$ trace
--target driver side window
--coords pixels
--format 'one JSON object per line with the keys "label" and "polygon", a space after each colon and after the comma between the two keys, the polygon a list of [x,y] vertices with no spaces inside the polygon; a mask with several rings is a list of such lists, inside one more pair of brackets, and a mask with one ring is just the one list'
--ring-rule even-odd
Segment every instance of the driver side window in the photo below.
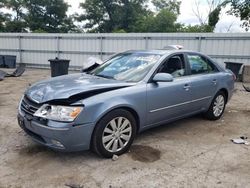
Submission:
{"label": "driver side window", "polygon": [[185,67],[184,58],[182,54],[178,55],[175,55],[171,57],[162,64],[158,71],[158,73],[167,73],[171,74],[174,78],[184,76],[185,74]]}

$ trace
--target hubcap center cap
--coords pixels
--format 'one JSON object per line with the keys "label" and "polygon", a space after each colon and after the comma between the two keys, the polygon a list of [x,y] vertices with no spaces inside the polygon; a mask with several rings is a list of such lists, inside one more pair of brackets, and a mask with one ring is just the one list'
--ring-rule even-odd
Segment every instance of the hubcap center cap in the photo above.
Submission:
{"label": "hubcap center cap", "polygon": [[118,138],[119,138],[120,134],[118,131],[115,133],[115,137]]}

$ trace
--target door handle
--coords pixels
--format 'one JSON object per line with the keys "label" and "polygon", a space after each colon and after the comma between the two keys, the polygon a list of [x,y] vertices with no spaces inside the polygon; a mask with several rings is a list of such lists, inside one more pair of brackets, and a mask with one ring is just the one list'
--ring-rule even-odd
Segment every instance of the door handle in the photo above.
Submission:
{"label": "door handle", "polygon": [[183,88],[187,91],[190,89],[190,85],[189,84],[185,84]]}
{"label": "door handle", "polygon": [[212,83],[215,85],[217,84],[217,79],[213,79]]}

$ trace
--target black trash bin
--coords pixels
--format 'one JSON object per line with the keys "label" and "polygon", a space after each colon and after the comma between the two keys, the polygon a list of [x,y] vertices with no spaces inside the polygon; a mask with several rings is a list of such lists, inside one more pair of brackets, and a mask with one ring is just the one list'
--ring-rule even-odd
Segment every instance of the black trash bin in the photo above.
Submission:
{"label": "black trash bin", "polygon": [[4,64],[6,68],[16,68],[16,56],[9,55],[5,55],[4,58]]}
{"label": "black trash bin", "polygon": [[54,58],[56,59],[51,59],[49,60],[51,69],[51,77],[54,77],[68,74],[68,72],[69,64],[70,60],[62,59]]}
{"label": "black trash bin", "polygon": [[4,68],[4,56],[2,55],[0,55],[0,68]]}
{"label": "black trash bin", "polygon": [[225,62],[226,66],[226,68],[231,70],[235,75],[238,81],[239,77],[239,72],[241,68],[241,67],[243,64],[244,63],[230,62]]}

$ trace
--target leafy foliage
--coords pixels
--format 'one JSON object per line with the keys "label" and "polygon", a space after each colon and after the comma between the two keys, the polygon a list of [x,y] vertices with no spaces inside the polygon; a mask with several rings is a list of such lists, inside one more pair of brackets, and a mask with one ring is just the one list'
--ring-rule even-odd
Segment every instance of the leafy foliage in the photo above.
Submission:
{"label": "leafy foliage", "polygon": [[151,14],[145,17],[141,17],[137,22],[133,29],[134,32],[175,32],[179,29],[178,28],[180,25],[176,23],[177,17],[177,15],[167,9],[162,9],[159,13],[155,15]]}
{"label": "leafy foliage", "polygon": [[131,32],[131,28],[136,22],[138,17],[145,16],[149,13],[144,5],[145,0],[86,0],[85,2],[80,4],[80,6],[84,11],[84,13],[78,16],[77,20],[86,22],[85,24],[85,28],[93,32],[110,32],[114,31],[123,30],[127,32]]}
{"label": "leafy foliage", "polygon": [[213,30],[214,28],[207,24],[202,24],[204,25],[196,25],[192,26],[190,25],[186,26],[182,26],[179,31],[180,32],[196,33],[202,33],[213,32]]}
{"label": "leafy foliage", "polygon": [[180,14],[180,6],[181,2],[177,0],[152,0],[152,4],[156,7],[157,11],[159,11],[163,9],[167,9],[172,12],[176,14]]}
{"label": "leafy foliage", "polygon": [[216,7],[209,15],[208,20],[208,25],[212,28],[214,29],[219,20],[219,16],[221,11],[221,6]]}
{"label": "leafy foliage", "polygon": [[60,33],[73,32],[77,32],[76,26],[74,25],[72,16],[67,16],[66,12],[67,13],[69,5],[62,0],[0,0],[0,8],[8,9],[12,11],[12,14],[6,14],[0,13],[0,31],[11,32],[29,32],[27,31],[36,32]]}
{"label": "leafy foliage", "polygon": [[12,15],[8,15],[8,19],[7,19],[5,27],[8,32],[24,32],[28,31],[26,29],[27,25],[24,19],[25,19],[25,15],[24,11],[25,7],[24,4],[24,0],[5,0],[5,2],[4,6],[7,8],[12,10],[13,12],[13,14]]}
{"label": "leafy foliage", "polygon": [[248,0],[229,0],[226,2],[231,3],[231,7],[232,7],[230,11],[229,12],[230,14],[235,15],[235,16],[240,18],[243,22],[242,27],[243,27],[248,31],[250,27],[250,1]]}
{"label": "leafy foliage", "polygon": [[[67,14],[69,6],[64,0],[0,0],[0,9],[3,8],[11,10],[13,14],[5,14],[0,11],[0,32],[26,32],[49,33],[87,32],[114,32],[118,33],[133,32],[212,32],[216,24],[219,20],[219,16],[221,9],[220,5],[216,8],[210,7],[211,11],[209,15],[208,23],[192,26],[186,26],[177,22],[177,18],[180,13],[180,0],[85,0],[84,3],[79,3],[83,13],[79,15],[77,14],[69,16]],[[149,9],[148,5],[149,1],[151,2],[154,8]],[[75,25],[77,21],[82,27],[76,25]]]}
{"label": "leafy foliage", "polygon": [[84,28],[92,32],[132,32],[173,32],[177,31],[176,26],[176,22],[178,14],[179,14],[180,2],[175,0],[153,0],[153,3],[156,8],[157,12],[155,13],[148,9],[146,5],[147,0],[86,0],[85,3],[81,3],[81,7],[84,11],[84,13],[78,16],[78,21],[82,21],[85,22]]}
{"label": "leafy foliage", "polygon": [[[5,30],[5,21],[8,19],[9,15],[7,14],[2,13],[4,12],[0,12],[0,32],[4,32]],[[5,0],[0,0],[0,9],[4,7],[5,5]]]}
{"label": "leafy foliage", "polygon": [[62,0],[24,0],[28,13],[26,17],[26,21],[31,31],[38,31],[42,32],[42,31],[50,33],[63,33],[68,32],[73,29],[74,29],[73,21],[69,17],[68,18],[66,13],[68,9],[69,5]]}
{"label": "leafy foliage", "polygon": [[221,8],[225,5],[223,5],[225,0],[194,0],[192,8],[193,13],[198,20],[200,24],[200,26],[196,25],[198,26],[191,29],[195,29],[194,28],[200,29],[204,29],[208,31],[209,32],[213,31],[216,26],[217,22],[218,23],[221,10]]}

